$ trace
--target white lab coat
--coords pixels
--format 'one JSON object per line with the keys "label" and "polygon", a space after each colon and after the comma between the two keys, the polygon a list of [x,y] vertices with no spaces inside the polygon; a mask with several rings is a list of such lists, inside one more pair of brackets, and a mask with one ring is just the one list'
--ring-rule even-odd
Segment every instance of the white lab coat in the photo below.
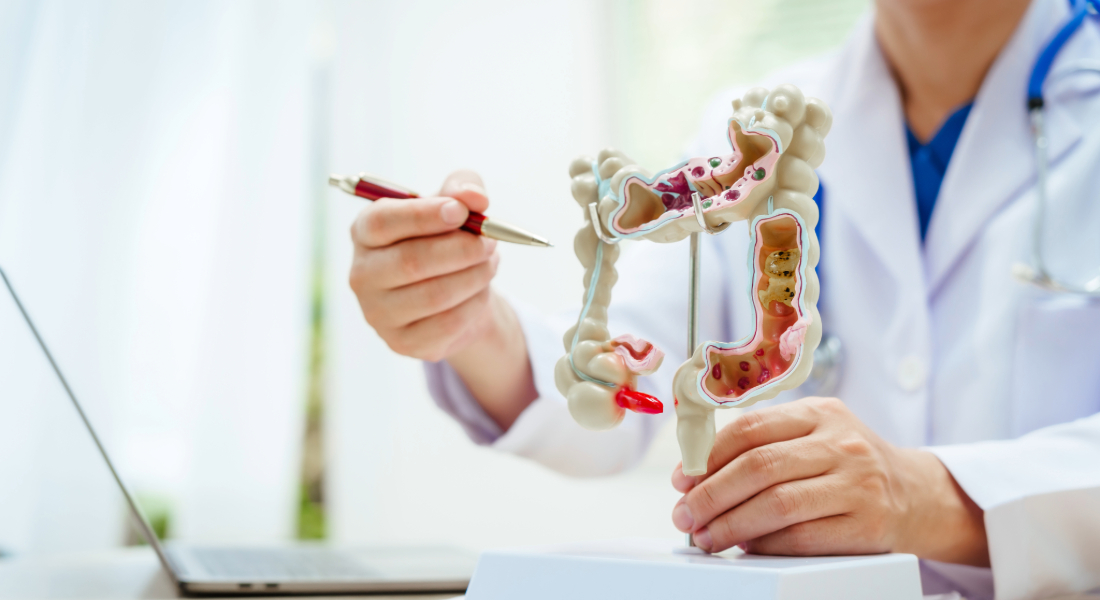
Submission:
{"label": "white lab coat", "polygon": [[[989,595],[995,582],[997,599],[1025,598],[1100,587],[1100,301],[1047,292],[1012,279],[1012,263],[1027,260],[1036,192],[1033,153],[1025,102],[1027,77],[1040,48],[1069,13],[1063,0],[1036,0],[990,70],[978,94],[947,171],[923,247],[920,241],[900,98],[866,19],[839,53],[783,73],[768,84],[790,82],[829,103],[835,117],[820,175],[827,193],[823,219],[821,316],[826,330],[836,333],[845,345],[845,368],[838,396],[877,433],[898,446],[931,446],[970,497],[984,509],[993,570],[926,564],[926,583],[942,575],[975,598]],[[1092,18],[1061,51],[1046,91],[1052,173],[1044,250],[1048,266],[1060,277],[1082,283],[1100,270],[1100,75],[1071,71],[1084,60],[1100,61],[1100,30]],[[630,414],[616,430],[594,434],[575,426],[553,382],[553,366],[563,351],[561,334],[576,314],[555,320],[529,312],[518,302],[540,397],[494,445],[575,475],[593,475],[624,469],[641,455],[659,423],[654,417]],[[612,334],[633,333],[655,342],[669,354],[660,372],[642,385],[669,403],[671,374],[684,358],[686,298],[686,246],[643,242],[623,258],[611,308]],[[733,340],[748,333],[747,227],[734,227],[727,233],[705,239],[701,339]],[[736,90],[722,95],[706,113],[701,134],[688,154],[699,157],[729,151],[724,129]]]}

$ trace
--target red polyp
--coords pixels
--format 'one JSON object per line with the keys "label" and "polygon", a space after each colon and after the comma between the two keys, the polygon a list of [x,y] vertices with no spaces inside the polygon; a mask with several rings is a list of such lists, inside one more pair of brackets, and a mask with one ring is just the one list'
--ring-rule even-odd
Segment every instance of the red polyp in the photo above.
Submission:
{"label": "red polyp", "polygon": [[616,404],[621,407],[638,413],[647,414],[659,414],[663,412],[663,404],[658,398],[638,391],[623,387],[618,390],[615,397]]}
{"label": "red polyp", "polygon": [[721,364],[715,364],[713,368],[712,373],[714,379],[721,379],[722,375]]}

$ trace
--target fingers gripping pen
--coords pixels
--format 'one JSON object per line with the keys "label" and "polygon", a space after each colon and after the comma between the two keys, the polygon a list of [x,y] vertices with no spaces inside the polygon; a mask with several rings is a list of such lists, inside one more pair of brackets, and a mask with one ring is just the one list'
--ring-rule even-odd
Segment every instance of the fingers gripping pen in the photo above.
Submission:
{"label": "fingers gripping pen", "polygon": [[[367,174],[361,174],[356,177],[349,176],[329,175],[329,184],[347,193],[372,201],[383,198],[400,199],[419,198],[419,194],[410,189]],[[493,219],[474,211],[470,211],[466,221],[460,228],[468,232],[506,242],[544,247],[551,246],[550,242],[544,238],[512,225]]]}

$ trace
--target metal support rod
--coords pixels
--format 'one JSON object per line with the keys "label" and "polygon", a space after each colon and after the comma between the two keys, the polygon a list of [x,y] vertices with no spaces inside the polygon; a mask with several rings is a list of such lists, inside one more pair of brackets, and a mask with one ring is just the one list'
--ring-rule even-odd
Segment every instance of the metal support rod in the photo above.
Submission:
{"label": "metal support rod", "polygon": [[689,271],[689,296],[688,335],[687,358],[690,359],[697,344],[698,332],[698,300],[700,281],[700,233],[691,233],[690,238]]}
{"label": "metal support rod", "polygon": [[[688,332],[686,358],[690,361],[697,344],[698,334],[698,301],[700,282],[700,233],[690,233],[689,266],[688,317]],[[686,533],[686,546],[691,547],[696,547],[691,533]]]}

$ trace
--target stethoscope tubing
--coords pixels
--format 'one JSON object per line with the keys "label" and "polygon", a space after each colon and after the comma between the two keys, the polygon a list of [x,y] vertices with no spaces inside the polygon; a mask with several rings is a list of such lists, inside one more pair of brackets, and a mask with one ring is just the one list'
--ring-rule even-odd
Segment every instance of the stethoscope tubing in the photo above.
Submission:
{"label": "stethoscope tubing", "polygon": [[1057,56],[1067,42],[1081,26],[1087,16],[1091,13],[1095,14],[1100,4],[1100,0],[1070,0],[1072,13],[1070,18],[1039,53],[1029,78],[1027,93],[1027,107],[1029,111],[1043,106],[1043,98],[1042,89]]}
{"label": "stethoscope tubing", "polygon": [[[1033,138],[1037,180],[1037,196],[1033,222],[1031,264],[1018,263],[1013,265],[1012,272],[1017,279],[1037,286],[1048,291],[1092,297],[1100,297],[1100,274],[1082,285],[1061,281],[1050,273],[1043,258],[1042,246],[1045,215],[1049,198],[1049,148],[1044,113],[1043,85],[1051,79],[1050,72],[1057,55],[1072,36],[1082,25],[1087,16],[1096,14],[1100,0],[1071,0],[1072,15],[1046,45],[1037,58],[1029,79],[1027,101],[1027,106]],[[1097,65],[1081,64],[1076,70],[1100,70]]]}

